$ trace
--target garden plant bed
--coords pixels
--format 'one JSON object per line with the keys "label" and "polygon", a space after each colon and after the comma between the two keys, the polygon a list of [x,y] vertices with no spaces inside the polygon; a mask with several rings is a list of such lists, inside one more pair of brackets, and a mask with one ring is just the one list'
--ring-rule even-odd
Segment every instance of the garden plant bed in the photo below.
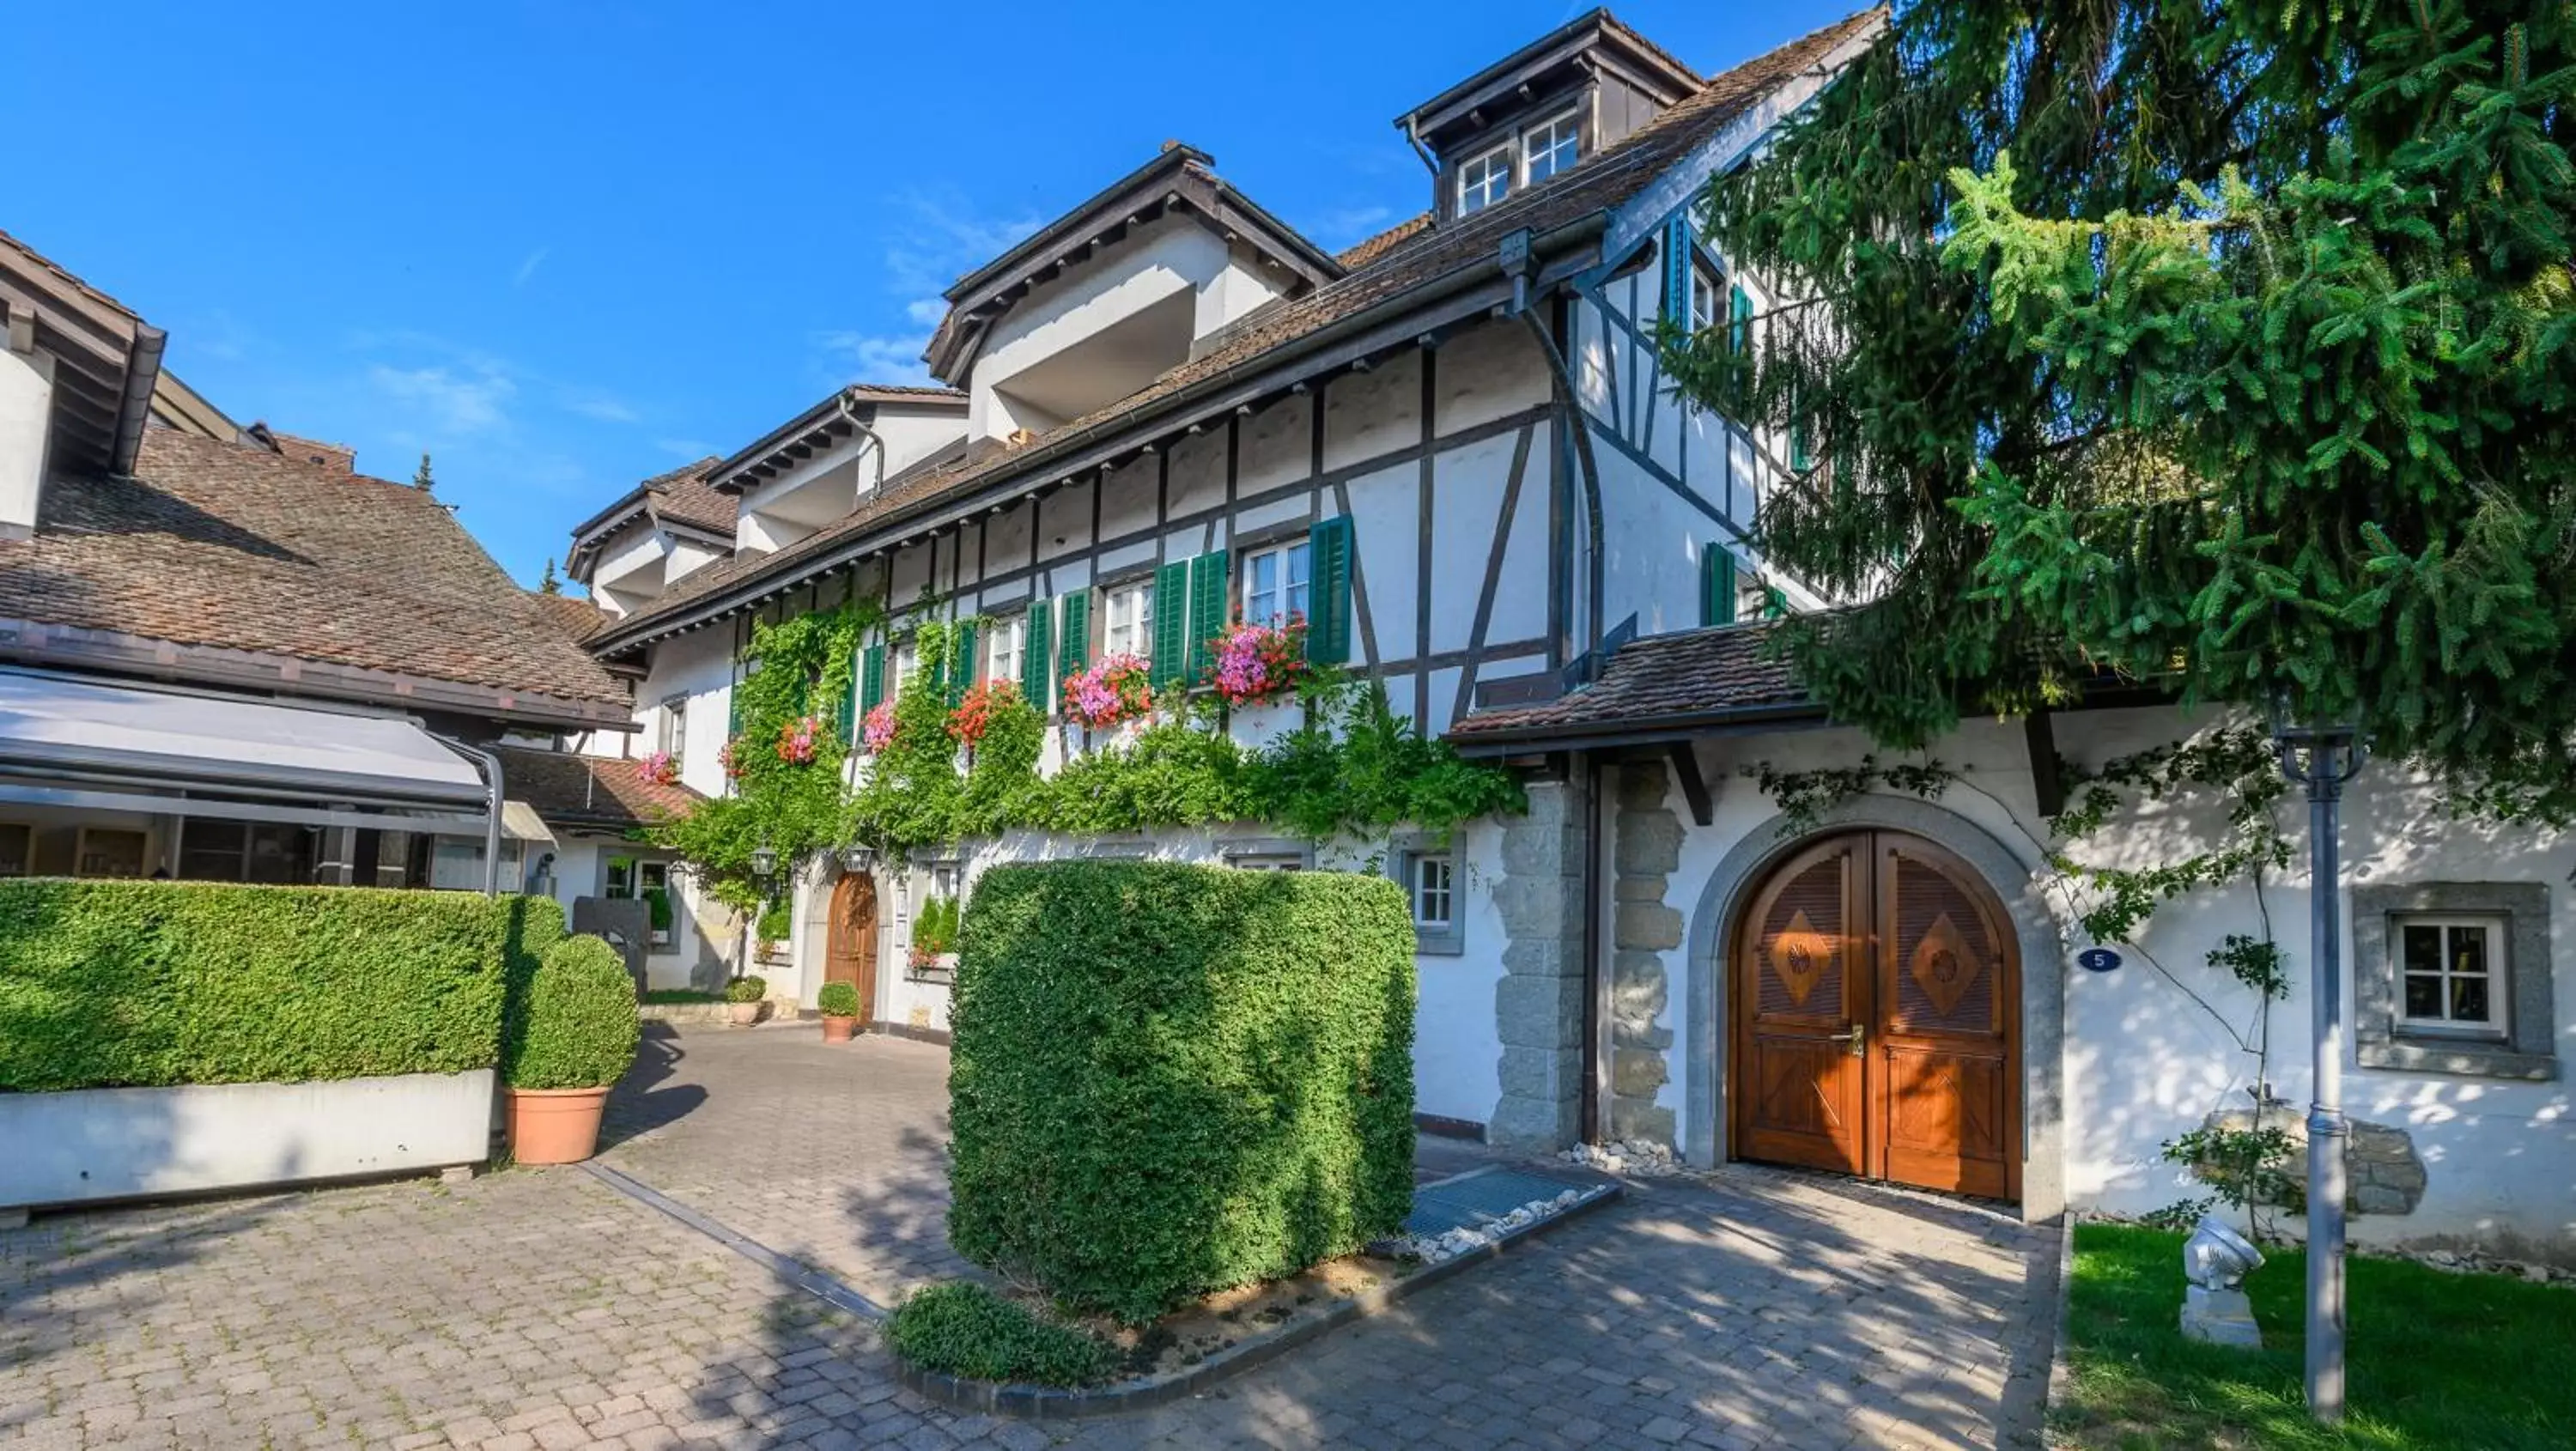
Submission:
{"label": "garden plant bed", "polygon": [[[1341,1325],[1370,1316],[1555,1226],[1611,1203],[1624,1192],[1617,1183],[1542,1176],[1519,1170],[1485,1169],[1422,1188],[1410,1236],[1326,1263],[1287,1279],[1211,1295],[1138,1330],[1101,1320],[1081,1322],[1125,1357],[1114,1379],[1102,1385],[1074,1388],[983,1381],[928,1370],[897,1356],[898,1378],[907,1387],[949,1408],[1038,1419],[1068,1419],[1145,1409],[1178,1400],[1275,1358]],[[1525,1214],[1480,1213],[1464,1206],[1499,1195],[1530,1195],[1518,1202]],[[1043,1312],[1042,1295],[1013,1296]],[[1457,1191],[1470,1180],[1481,1194]],[[1434,1245],[1445,1230],[1452,1235],[1445,1245]]]}
{"label": "garden plant bed", "polygon": [[2304,1255],[2295,1248],[2274,1249],[2246,1283],[2266,1343],[2258,1352],[2183,1341],[2176,1324],[2183,1296],[2179,1233],[2089,1222],[2076,1227],[2065,1339],[2067,1387],[2052,1398],[2051,1425],[2064,1444],[2078,1447],[2377,1448],[2381,1451],[2534,1451],[2576,1444],[2576,1383],[2565,1372],[2576,1360],[2576,1291],[2515,1276],[2457,1271],[2391,1258],[2355,1254],[2349,1262],[2348,1360],[2350,1384],[2348,1420],[2340,1432],[2317,1426],[2302,1399]]}

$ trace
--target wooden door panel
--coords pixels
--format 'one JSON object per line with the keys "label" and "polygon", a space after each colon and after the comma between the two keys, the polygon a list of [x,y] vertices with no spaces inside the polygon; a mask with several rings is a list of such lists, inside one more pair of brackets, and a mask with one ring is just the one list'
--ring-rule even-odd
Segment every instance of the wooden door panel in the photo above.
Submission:
{"label": "wooden door panel", "polygon": [[1759,894],[1746,920],[1736,961],[1736,1050],[1741,1068],[1734,1108],[1737,1140],[1747,1154],[1801,1165],[1858,1173],[1867,1162],[1862,1061],[1849,1051],[1848,1031],[1861,1009],[1852,999],[1868,990],[1864,945],[1853,934],[1866,919],[1858,874],[1864,861],[1849,840],[1811,849],[1785,864]]}
{"label": "wooden door panel", "polygon": [[1888,833],[1875,851],[1877,936],[1875,1053],[1871,1112],[1872,1142],[1879,1146],[1877,1173],[1897,1182],[1997,1198],[2011,1198],[2018,1190],[2018,1109],[2015,1071],[2017,968],[2013,942],[1991,894],[1964,863],[1932,843]]}
{"label": "wooden door panel", "polygon": [[874,1020],[877,933],[876,894],[872,877],[865,874],[845,875],[834,889],[826,954],[825,982],[848,982],[859,990],[862,1022]]}

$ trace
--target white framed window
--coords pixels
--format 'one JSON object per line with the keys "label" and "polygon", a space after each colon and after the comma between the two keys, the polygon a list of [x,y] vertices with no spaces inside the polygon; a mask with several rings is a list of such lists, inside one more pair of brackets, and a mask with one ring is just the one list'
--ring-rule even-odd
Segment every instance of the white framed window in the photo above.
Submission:
{"label": "white framed window", "polygon": [[1463,162],[1458,173],[1457,213],[1461,216],[1473,213],[1502,200],[1512,189],[1513,161],[1513,146],[1507,142]]}
{"label": "white framed window", "polygon": [[1689,324],[1695,333],[1717,326],[1723,319],[1723,288],[1717,275],[1704,264],[1694,260],[1690,275]]}
{"label": "white framed window", "polygon": [[890,651],[889,676],[886,689],[886,698],[891,700],[899,697],[904,683],[919,670],[919,655],[916,642],[908,637]]}
{"label": "white framed window", "polygon": [[1152,630],[1153,593],[1152,581],[1149,577],[1105,591],[1103,654],[1131,654],[1141,659],[1150,659],[1153,641]]}
{"label": "white framed window", "polygon": [[1248,554],[1242,564],[1242,618],[1249,624],[1282,625],[1307,618],[1309,602],[1310,543],[1302,538],[1289,544]]}
{"label": "white framed window", "polygon": [[1421,853],[1409,857],[1407,889],[1411,899],[1414,924],[1419,931],[1448,932],[1454,925],[1453,861],[1447,854]]}
{"label": "white framed window", "polygon": [[1570,110],[1522,132],[1522,145],[1524,184],[1532,185],[1572,167],[1579,158],[1580,140],[1577,112]]}
{"label": "white framed window", "polygon": [[1229,855],[1226,859],[1228,866],[1238,870],[1258,872],[1293,872],[1305,870],[1308,865],[1302,855],[1283,852],[1249,852]]}
{"label": "white framed window", "polygon": [[670,697],[662,704],[658,750],[668,753],[675,769],[682,765],[686,743],[686,722],[687,696]]}
{"label": "white framed window", "polygon": [[2397,915],[2391,923],[2398,950],[2400,1024],[2408,1031],[2456,1032],[2501,1038],[2508,1030],[2509,989],[2505,979],[2504,920],[2497,916]]}
{"label": "white framed window", "polygon": [[1023,613],[994,621],[989,627],[990,640],[986,650],[987,670],[984,678],[989,681],[1017,683],[1020,679],[1025,656],[1026,618]]}

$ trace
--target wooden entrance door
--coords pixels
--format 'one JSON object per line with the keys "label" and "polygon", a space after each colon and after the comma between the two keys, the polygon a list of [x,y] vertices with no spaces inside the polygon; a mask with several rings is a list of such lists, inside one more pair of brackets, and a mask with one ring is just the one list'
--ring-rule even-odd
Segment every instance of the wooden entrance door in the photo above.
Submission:
{"label": "wooden entrance door", "polygon": [[857,988],[860,999],[860,1018],[863,1023],[875,1020],[874,998],[877,976],[877,926],[876,893],[872,875],[862,872],[844,874],[834,889],[826,954],[825,982],[848,982]]}
{"label": "wooden entrance door", "polygon": [[2017,1199],[2019,1188],[2018,964],[2015,940],[1993,894],[1963,861],[1928,840],[1889,831],[1830,837],[1799,850],[1769,875],[1754,895],[1735,939],[1729,976],[1731,1142],[1736,1156],[1845,1172],[1992,1198]]}

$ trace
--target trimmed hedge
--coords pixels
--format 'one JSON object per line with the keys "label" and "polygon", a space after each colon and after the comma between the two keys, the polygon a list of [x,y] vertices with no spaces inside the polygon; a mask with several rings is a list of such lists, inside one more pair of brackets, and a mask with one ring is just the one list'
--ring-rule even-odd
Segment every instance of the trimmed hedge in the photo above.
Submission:
{"label": "trimmed hedge", "polygon": [[616,1083],[633,1063],[641,1032],[634,981],[617,951],[595,935],[570,937],[551,946],[524,983],[514,979],[503,1024],[500,1063],[503,1082],[518,1089],[566,1089],[602,1087]]}
{"label": "trimmed hedge", "polygon": [[1117,1358],[1109,1345],[1078,1328],[1051,1321],[975,1282],[953,1282],[926,1287],[907,1298],[888,1320],[886,1335],[895,1351],[913,1364],[950,1375],[1006,1383],[1028,1383],[1073,1387],[1095,1384],[1108,1376]]}
{"label": "trimmed hedge", "polygon": [[548,898],[486,898],[465,893],[193,883],[22,879],[0,881],[0,1091],[318,1080],[490,1068],[497,1062],[506,977],[564,936],[562,909]]}
{"label": "trimmed hedge", "polygon": [[862,1003],[856,985],[838,981],[824,984],[817,994],[817,1010],[825,1016],[854,1017],[861,1011]]}
{"label": "trimmed hedge", "polygon": [[952,1010],[952,1242],[974,1262],[1035,1283],[1068,1304],[1138,1323],[1201,1293],[1288,1275],[1399,1230],[1411,1206],[1415,940],[1401,889],[1380,875],[1271,873],[1145,862],[1078,861],[999,866],[982,877],[967,915]]}

